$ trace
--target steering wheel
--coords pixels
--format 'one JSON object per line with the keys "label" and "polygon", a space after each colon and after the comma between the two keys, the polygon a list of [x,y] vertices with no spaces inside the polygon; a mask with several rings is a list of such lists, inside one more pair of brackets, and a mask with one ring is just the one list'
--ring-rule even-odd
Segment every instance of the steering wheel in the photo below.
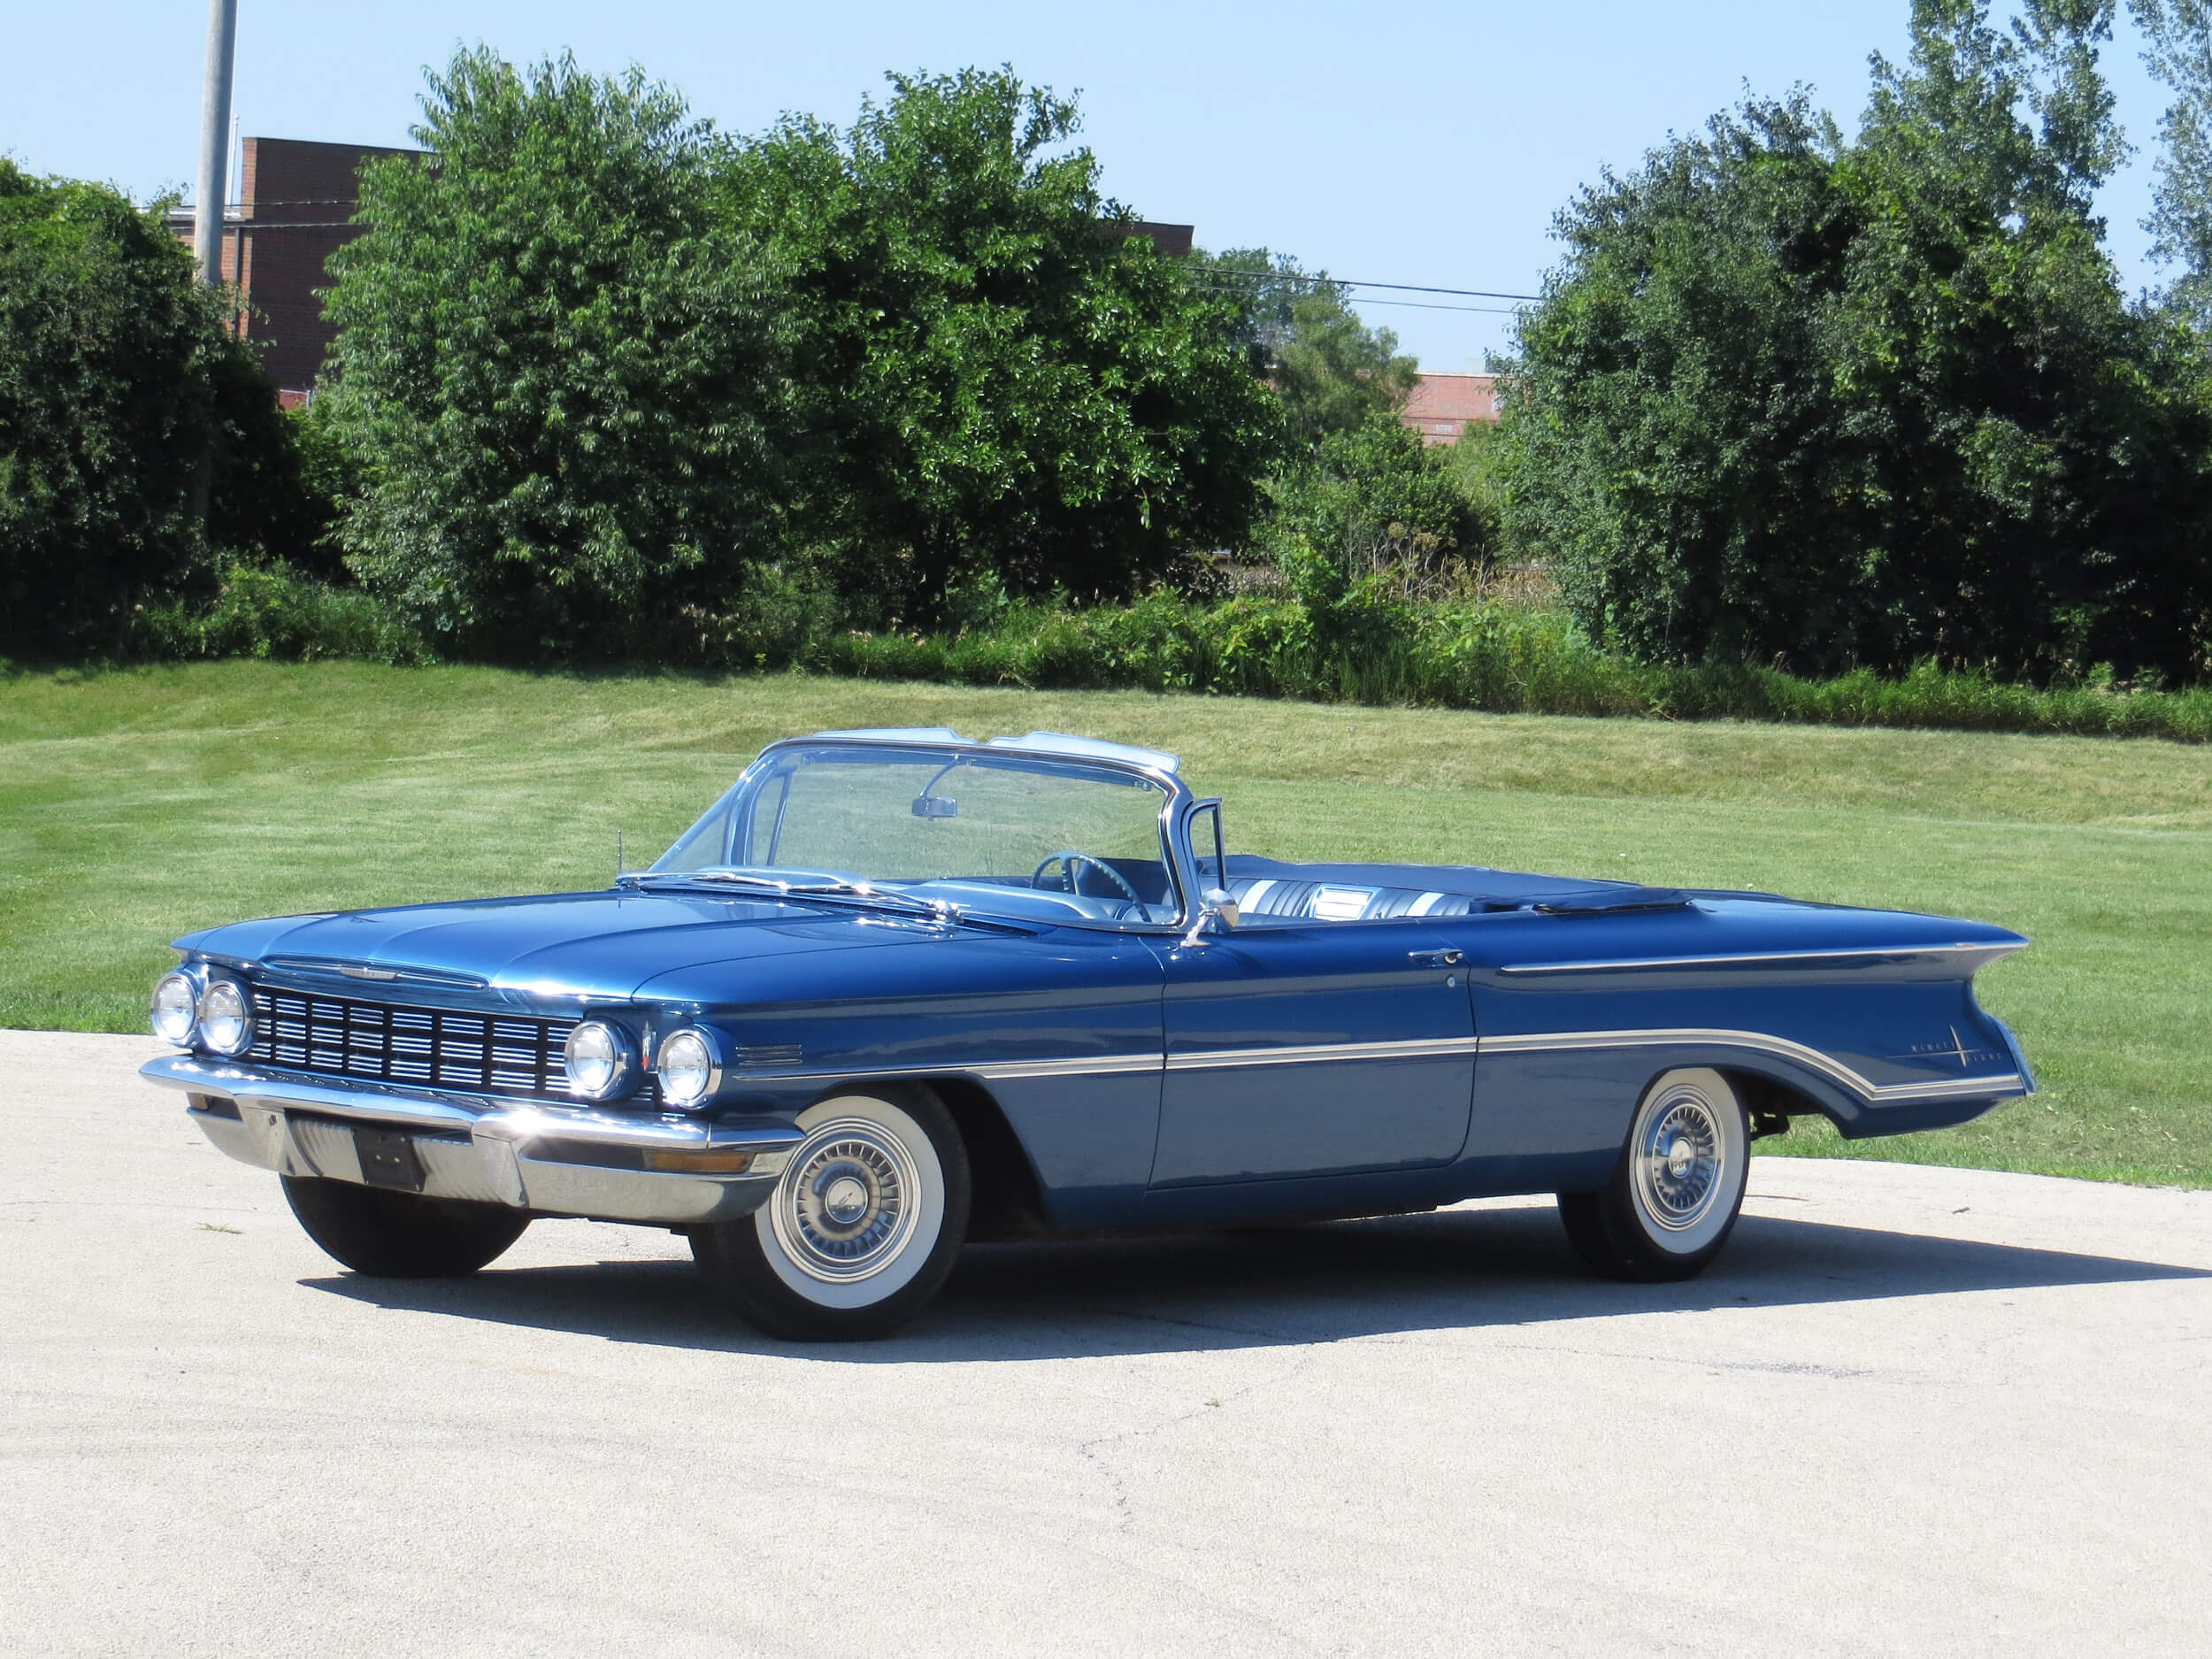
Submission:
{"label": "steering wheel", "polygon": [[1144,902],[1134,888],[1122,874],[1102,860],[1081,851],[1064,849],[1048,856],[1039,864],[1032,877],[1033,888],[1036,887],[1046,871],[1058,863],[1066,868],[1068,892],[1077,896],[1082,896],[1079,884],[1079,866],[1087,865],[1102,872],[1142,912]]}

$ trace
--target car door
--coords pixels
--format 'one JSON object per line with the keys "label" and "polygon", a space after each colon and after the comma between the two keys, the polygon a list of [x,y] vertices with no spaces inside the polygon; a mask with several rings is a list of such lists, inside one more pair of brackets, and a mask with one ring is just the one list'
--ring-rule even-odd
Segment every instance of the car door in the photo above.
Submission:
{"label": "car door", "polygon": [[1152,1185],[1156,1187],[1421,1167],[1448,1163],[1460,1153],[1469,1128],[1475,1044],[1471,1000],[1453,941],[1437,924],[1405,918],[1386,920],[1246,926],[1164,948],[1165,1065]]}

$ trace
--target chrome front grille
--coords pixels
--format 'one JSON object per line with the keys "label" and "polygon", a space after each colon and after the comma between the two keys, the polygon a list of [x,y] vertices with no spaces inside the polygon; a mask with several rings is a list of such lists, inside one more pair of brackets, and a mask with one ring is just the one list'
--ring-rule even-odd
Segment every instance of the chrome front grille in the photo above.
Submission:
{"label": "chrome front grille", "polygon": [[346,1077],[480,1093],[545,1096],[561,1094],[563,1045],[576,1019],[547,1019],[395,1005],[258,987],[251,992],[256,1024],[250,1057],[273,1065]]}

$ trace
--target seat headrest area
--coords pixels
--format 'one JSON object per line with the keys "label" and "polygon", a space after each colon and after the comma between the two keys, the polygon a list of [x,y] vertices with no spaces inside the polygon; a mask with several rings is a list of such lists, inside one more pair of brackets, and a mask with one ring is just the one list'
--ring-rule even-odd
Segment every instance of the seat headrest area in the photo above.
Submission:
{"label": "seat headrest area", "polygon": [[1240,909],[1240,918],[1269,918],[1288,920],[1352,921],[1402,917],[1466,915],[1479,901],[1469,895],[1408,887],[1367,886],[1337,882],[1268,878],[1234,877],[1228,887]]}

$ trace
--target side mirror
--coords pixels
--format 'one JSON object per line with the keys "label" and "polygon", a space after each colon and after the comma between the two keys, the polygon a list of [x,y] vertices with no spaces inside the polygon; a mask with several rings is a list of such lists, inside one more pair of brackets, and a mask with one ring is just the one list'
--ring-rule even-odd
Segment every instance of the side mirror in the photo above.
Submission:
{"label": "side mirror", "polygon": [[1199,946],[1206,934],[1230,932],[1237,926],[1240,910],[1230,892],[1217,887],[1206,891],[1202,896],[1202,907],[1181,943],[1187,948]]}

